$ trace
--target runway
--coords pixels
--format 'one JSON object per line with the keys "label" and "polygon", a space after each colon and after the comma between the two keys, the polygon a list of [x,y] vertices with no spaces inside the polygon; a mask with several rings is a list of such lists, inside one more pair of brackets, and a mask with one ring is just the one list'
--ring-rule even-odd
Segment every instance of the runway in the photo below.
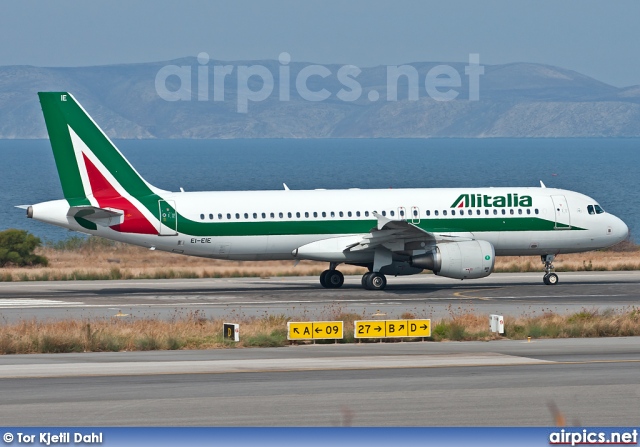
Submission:
{"label": "runway", "polygon": [[85,425],[240,426],[542,426],[556,423],[554,411],[558,410],[570,425],[637,425],[640,405],[640,344],[636,338],[542,340],[529,343],[518,341],[297,346],[288,348],[197,351],[0,356],[0,417],[5,425],[44,425],[81,426]]}
{"label": "runway", "polygon": [[[636,425],[640,414],[640,344],[637,338],[610,338],[519,341],[321,345],[312,345],[270,349],[232,349],[201,351],[136,352],[0,356],[0,417],[5,425],[318,426],[345,425],[376,426],[542,426],[555,424],[556,408],[570,425]],[[316,278],[252,278],[199,280],[0,283],[0,316],[6,321],[28,318],[110,317],[119,311],[137,319],[149,316],[162,318],[196,310],[214,318],[271,314],[325,318],[338,312],[383,313],[392,318],[409,311],[418,317],[438,318],[454,312],[497,313],[516,315],[548,311],[564,313],[585,309],[623,309],[638,304],[639,272],[561,273],[558,286],[543,286],[539,274],[497,274],[478,281],[453,281],[429,275],[390,279],[388,290],[377,292],[361,290],[358,277],[349,277],[342,290],[322,290]]]}
{"label": "runway", "polygon": [[196,310],[209,317],[233,319],[267,314],[326,319],[340,312],[353,312],[364,316],[382,312],[392,319],[408,312],[420,318],[440,318],[449,316],[452,312],[495,313],[514,316],[550,311],[563,314],[588,309],[623,309],[640,303],[640,272],[577,272],[560,274],[560,283],[555,286],[543,286],[540,273],[494,274],[481,280],[459,281],[430,275],[390,278],[387,290],[376,292],[361,289],[359,276],[347,277],[342,289],[323,289],[315,277],[235,278],[223,279],[150,280],[0,283],[0,317],[7,321],[25,318],[52,319],[110,317],[120,312],[135,318],[166,318]]}

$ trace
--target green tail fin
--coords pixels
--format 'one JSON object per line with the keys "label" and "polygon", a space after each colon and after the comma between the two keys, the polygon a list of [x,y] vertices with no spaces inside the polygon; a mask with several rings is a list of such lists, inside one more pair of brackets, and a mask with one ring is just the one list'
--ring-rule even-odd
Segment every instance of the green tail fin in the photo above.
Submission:
{"label": "green tail fin", "polygon": [[109,175],[130,195],[134,197],[146,196],[152,194],[154,188],[140,176],[111,141],[69,92],[38,92],[64,195],[71,206],[89,205],[88,195],[92,194],[84,161],[85,157],[91,158],[103,175]]}

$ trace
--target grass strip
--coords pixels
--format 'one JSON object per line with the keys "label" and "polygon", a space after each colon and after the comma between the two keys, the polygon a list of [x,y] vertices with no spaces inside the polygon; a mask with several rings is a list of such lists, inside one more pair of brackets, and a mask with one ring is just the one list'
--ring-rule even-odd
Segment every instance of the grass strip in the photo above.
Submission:
{"label": "grass strip", "polygon": [[[6,322],[0,326],[0,354],[7,354],[138,351],[192,349],[214,349],[256,347],[279,347],[294,343],[287,340],[287,321],[308,321],[308,317],[292,318],[281,315],[265,315],[258,317],[229,318],[240,325],[240,342],[234,343],[223,339],[222,330],[223,320],[207,318],[202,311],[193,311],[185,314],[177,312],[170,319],[118,317],[83,320],[24,320],[10,323]],[[640,336],[640,308],[633,306],[620,311],[584,309],[577,313],[563,315],[547,312],[537,315],[533,313],[516,317],[505,316],[505,336],[489,333],[488,315],[480,315],[450,309],[450,317],[432,322],[432,336],[428,341],[461,341],[538,338],[566,338]],[[345,335],[338,343],[379,343],[379,339],[355,340],[353,333],[354,321],[366,318],[354,313],[329,315],[329,319],[344,321]],[[400,319],[414,319],[411,313],[400,315]],[[386,343],[397,342],[402,339],[383,339]],[[335,343],[331,339],[317,343]],[[310,342],[295,342],[302,345]]]}

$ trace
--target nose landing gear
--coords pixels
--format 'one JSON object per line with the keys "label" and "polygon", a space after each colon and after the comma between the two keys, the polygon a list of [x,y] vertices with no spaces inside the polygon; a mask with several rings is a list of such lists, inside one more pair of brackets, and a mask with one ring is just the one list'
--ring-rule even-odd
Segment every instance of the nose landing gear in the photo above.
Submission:
{"label": "nose landing gear", "polygon": [[555,258],[555,255],[542,255],[541,258],[544,265],[545,275],[543,276],[543,280],[544,284],[549,285],[554,285],[558,283],[559,279],[557,274],[551,272],[554,267],[552,263]]}

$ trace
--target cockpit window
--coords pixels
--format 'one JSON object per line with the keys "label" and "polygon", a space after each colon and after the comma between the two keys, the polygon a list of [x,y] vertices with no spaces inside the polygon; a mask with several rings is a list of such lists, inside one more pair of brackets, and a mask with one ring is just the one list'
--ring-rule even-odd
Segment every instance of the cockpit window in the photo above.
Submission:
{"label": "cockpit window", "polygon": [[592,205],[588,205],[587,209],[588,213],[588,214],[592,215],[595,214],[594,206]]}
{"label": "cockpit window", "polygon": [[590,215],[596,214],[600,214],[604,213],[604,211],[599,205],[595,204],[596,205],[588,205],[587,208],[588,214],[592,214]]}
{"label": "cockpit window", "polygon": [[594,206],[596,214],[600,214],[604,213],[604,210],[597,204],[595,205]]}

